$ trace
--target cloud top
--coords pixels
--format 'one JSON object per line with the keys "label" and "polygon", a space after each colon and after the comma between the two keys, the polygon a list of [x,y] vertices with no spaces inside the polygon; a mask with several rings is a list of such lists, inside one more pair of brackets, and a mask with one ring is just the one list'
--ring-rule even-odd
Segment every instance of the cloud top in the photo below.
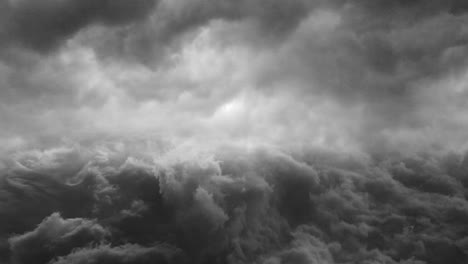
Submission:
{"label": "cloud top", "polygon": [[[111,144],[104,148],[89,150],[92,154],[81,153],[87,161],[76,177],[71,186],[68,179],[59,181],[51,175],[43,174],[31,178],[26,171],[12,175],[2,171],[2,179],[10,184],[0,186],[0,192],[5,202],[1,208],[2,219],[29,218],[28,224],[21,221],[10,223],[9,229],[2,229],[2,259],[14,263],[90,263],[98,262],[143,263],[158,261],[165,263],[192,263],[221,262],[244,263],[280,263],[292,261],[302,263],[347,263],[351,262],[402,263],[464,263],[468,257],[468,251],[465,235],[468,216],[466,166],[466,155],[455,154],[396,157],[383,159],[352,159],[310,151],[306,153],[290,153],[268,148],[247,151],[236,147],[223,147],[214,151],[185,156],[182,148],[149,153],[133,152],[126,145],[116,148]],[[33,197],[43,206],[41,211],[28,218],[33,211],[25,209],[31,201],[24,195]],[[80,207],[68,197],[70,190],[80,202]],[[60,153],[61,163],[67,164],[70,157]],[[66,207],[61,207],[57,201],[61,201]]]}

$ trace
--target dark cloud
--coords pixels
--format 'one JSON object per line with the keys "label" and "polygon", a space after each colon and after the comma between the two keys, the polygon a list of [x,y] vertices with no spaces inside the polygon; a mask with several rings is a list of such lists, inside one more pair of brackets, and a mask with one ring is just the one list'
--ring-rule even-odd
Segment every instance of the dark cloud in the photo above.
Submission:
{"label": "dark cloud", "polygon": [[0,262],[21,263],[340,263],[400,263],[413,264],[466,263],[468,259],[468,190],[466,142],[467,55],[467,6],[461,1],[302,1],[259,0],[249,1],[182,0],[172,1],[24,1],[0,1],[0,102],[0,122],[5,125],[0,135]]}
{"label": "dark cloud", "polygon": [[[0,188],[1,206],[0,215],[2,216],[0,232],[3,241],[7,236],[14,233],[21,233],[33,228],[45,217],[56,211],[60,211],[65,215],[71,217],[76,217],[86,215],[86,211],[90,210],[91,202],[93,201],[92,190],[86,191],[86,185],[76,188],[72,188],[49,176],[40,173],[19,171],[13,172],[8,172],[2,171]],[[10,221],[13,217],[17,221]]]}
{"label": "dark cloud", "polygon": [[[27,218],[32,223],[11,222],[0,235],[9,242],[2,246],[3,260],[10,259],[12,263],[30,263],[32,259],[41,263],[145,263],[157,261],[173,263],[249,263],[253,261],[264,263],[439,263],[449,260],[453,263],[465,263],[468,257],[464,235],[468,218],[467,190],[456,171],[463,170],[464,156],[459,154],[438,155],[428,154],[406,157],[388,157],[384,160],[353,161],[343,162],[310,150],[302,159],[297,153],[292,156],[281,151],[265,148],[248,152],[238,148],[219,148],[214,157],[200,153],[193,155],[183,149],[153,150],[160,153],[157,159],[119,144],[88,151],[95,154],[82,156],[87,161],[78,174],[48,172],[49,176],[37,174],[35,189],[31,192],[31,183],[17,183],[14,192],[7,186],[0,187],[6,201],[3,207],[23,208],[20,218]],[[18,200],[18,194],[47,193],[68,207],[55,206],[52,210],[59,213],[43,214],[44,219],[30,216],[40,214],[27,207],[32,202],[28,199]],[[36,164],[35,171],[44,172],[44,168],[67,169],[76,158],[60,152],[53,159],[44,157]],[[79,206],[66,198],[67,194],[58,189],[50,189],[47,178],[61,176],[76,197],[86,197],[91,191],[93,199]],[[2,219],[11,219],[21,211],[10,212],[3,210]],[[59,215],[73,215],[80,218],[63,217]],[[435,174],[427,177],[428,171]]]}
{"label": "dark cloud", "polygon": [[[283,1],[273,0],[239,1],[143,1],[42,1],[38,2],[20,1],[3,2],[2,11],[7,22],[2,24],[3,39],[13,45],[3,49],[1,69],[1,120],[8,125],[3,137],[35,137],[37,133],[52,134],[81,134],[87,131],[109,132],[118,130],[158,130],[172,123],[168,133],[205,134],[200,130],[223,127],[206,121],[231,100],[242,97],[261,98],[256,102],[248,102],[245,112],[251,116],[250,124],[231,133],[237,136],[244,130],[261,138],[278,137],[283,143],[291,134],[303,141],[313,129],[330,144],[354,145],[374,153],[406,147],[411,150],[436,146],[444,137],[451,138],[449,149],[463,141],[465,99],[467,94],[462,86],[466,66],[466,8],[461,1]],[[69,39],[69,45],[60,52],[39,56],[33,51],[53,51],[65,41]],[[177,123],[166,120],[168,113],[176,117]],[[461,113],[453,117],[446,117],[454,112]],[[325,118],[312,117],[316,112]],[[19,47],[28,46],[30,52]]]}
{"label": "dark cloud", "polygon": [[[3,42],[7,45],[18,44],[27,48],[41,52],[48,52],[53,50],[82,30],[91,25],[129,25],[119,29],[114,37],[114,29],[107,29],[112,32],[110,38],[103,44],[112,50],[121,51],[118,46],[130,44],[133,52],[142,54],[140,58],[144,58],[143,52],[147,52],[155,44],[165,45],[172,39],[183,33],[197,28],[217,19],[233,21],[247,19],[259,24],[263,30],[269,31],[274,35],[290,31],[301,19],[307,15],[310,8],[318,5],[318,3],[300,0],[296,0],[287,2],[274,0],[260,1],[217,1],[206,0],[194,1],[164,1],[146,0],[130,1],[126,0],[110,1],[78,1],[70,0],[59,2],[51,0],[47,0],[36,2],[18,0],[2,2],[3,25],[0,31]],[[143,23],[131,23],[142,22],[148,16],[152,16],[150,20]],[[106,52],[104,47],[102,52]]]}
{"label": "dark cloud", "polygon": [[[174,48],[180,46],[180,38],[212,23],[218,21],[225,21],[229,23],[234,23],[247,21],[248,26],[254,28],[255,33],[260,35],[259,42],[265,44],[269,42],[274,43],[282,39],[289,34],[312,9],[324,5],[323,1],[309,1],[299,0],[283,1],[275,0],[233,1],[225,0],[219,1],[207,0],[183,1],[162,1],[151,17],[146,23],[136,24],[114,30],[98,30],[98,32],[89,32],[90,37],[84,38],[86,43],[91,44],[103,58],[124,59],[158,67],[161,59],[166,57]],[[94,34],[98,34],[102,37],[96,38]]]}
{"label": "dark cloud", "polygon": [[46,52],[57,47],[64,41],[72,36],[81,29],[93,23],[116,24],[122,24],[130,22],[133,20],[138,20],[147,15],[156,4],[156,1],[150,0],[145,0],[129,1],[125,0],[109,1],[76,1],[72,0],[62,1],[47,0],[39,1],[32,1],[17,0],[2,2],[2,37],[4,41],[15,43],[42,52]]}
{"label": "dark cloud", "polygon": [[59,214],[55,213],[42,221],[35,230],[29,232],[22,235],[14,236],[9,239],[12,254],[11,255],[12,263],[47,263],[54,257],[70,254],[69,253],[75,248],[84,246],[102,241],[108,232],[101,226],[94,222],[78,218],[74,219],[63,219]]}
{"label": "dark cloud", "polygon": [[177,251],[169,247],[165,247],[164,245],[152,247],[143,247],[136,245],[127,244],[117,247],[102,246],[95,248],[84,249],[76,251],[67,256],[59,258],[51,263],[55,264],[70,263],[76,264],[97,263],[120,263],[124,264],[149,263],[181,263],[182,258],[177,255]]}

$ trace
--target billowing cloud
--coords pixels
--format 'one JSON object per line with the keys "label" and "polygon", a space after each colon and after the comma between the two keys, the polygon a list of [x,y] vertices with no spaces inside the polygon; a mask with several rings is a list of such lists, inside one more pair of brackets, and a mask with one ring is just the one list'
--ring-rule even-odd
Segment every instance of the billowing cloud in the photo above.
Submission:
{"label": "billowing cloud", "polygon": [[[27,263],[31,260],[55,263],[85,263],[121,261],[125,263],[144,263],[158,260],[169,263],[204,263],[209,262],[258,263],[347,263],[351,262],[374,263],[443,263],[448,259],[454,263],[464,263],[468,257],[465,234],[468,217],[466,174],[460,173],[466,169],[466,158],[461,154],[397,157],[380,160],[363,159],[343,161],[331,155],[310,151],[305,155],[298,153],[289,154],[269,148],[247,150],[236,147],[222,147],[213,152],[189,152],[186,147],[155,148],[146,154],[143,148],[133,152],[131,144],[113,143],[87,150],[89,154],[81,154],[87,161],[78,174],[69,175],[62,179],[79,200],[91,194],[90,205],[82,208],[72,201],[63,200],[68,194],[47,186],[47,175],[37,175],[35,180],[44,184],[35,186],[34,192],[49,194],[70,207],[55,207],[53,214],[43,216],[45,220],[34,218],[38,226],[14,222],[1,235],[10,239],[2,249],[2,260],[11,259],[12,263]],[[44,156],[40,158],[42,167],[69,168],[69,163],[77,160],[65,152],[55,152],[57,158],[53,160]],[[15,192],[9,191],[8,186],[0,187],[6,201],[17,199],[19,193],[32,193],[29,185],[17,183]],[[5,210],[2,205],[2,219],[12,219],[17,213]],[[15,202],[16,208],[25,208],[30,201],[26,199]],[[82,218],[65,218],[60,215],[74,215]],[[7,230],[16,230],[14,236]],[[437,172],[431,177],[428,172]]]}
{"label": "billowing cloud", "polygon": [[103,239],[106,235],[107,231],[99,225],[91,221],[80,219],[62,219],[59,214],[55,213],[41,222],[36,229],[23,235],[15,236],[9,239],[12,253],[12,263],[46,263],[54,257],[67,254],[77,247],[82,247],[93,242],[97,243]]}
{"label": "billowing cloud", "polygon": [[120,0],[110,1],[40,0],[0,0],[0,227],[0,263],[128,263],[393,263],[419,264],[466,263],[468,256],[467,228],[468,214],[467,102],[467,78],[468,5],[462,0],[401,1],[243,0]]}
{"label": "billowing cloud", "polygon": [[[466,117],[463,111],[466,91],[463,84],[465,79],[466,8],[457,1],[433,1],[429,4],[378,1],[260,1],[146,1],[95,3],[68,1],[57,3],[50,1],[34,3],[20,1],[4,3],[6,17],[11,17],[3,28],[7,31],[41,27],[37,34],[7,34],[8,43],[30,42],[30,47],[14,46],[5,47],[0,65],[2,122],[8,124],[1,134],[5,142],[31,141],[40,136],[83,138],[85,134],[157,133],[185,139],[194,137],[207,139],[264,141],[276,144],[304,144],[378,152],[400,150],[404,152],[432,148],[463,148]],[[48,55],[36,54],[42,47],[49,50]],[[28,23],[36,17],[45,23]],[[64,16],[64,23],[54,23]]]}

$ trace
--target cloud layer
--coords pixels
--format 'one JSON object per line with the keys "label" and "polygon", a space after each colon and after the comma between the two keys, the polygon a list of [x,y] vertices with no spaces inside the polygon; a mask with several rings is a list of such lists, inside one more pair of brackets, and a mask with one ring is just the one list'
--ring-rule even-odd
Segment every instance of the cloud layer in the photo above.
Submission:
{"label": "cloud layer", "polygon": [[[108,142],[84,152],[77,146],[59,151],[49,150],[34,158],[28,152],[16,157],[2,173],[3,182],[0,187],[2,219],[19,219],[2,226],[1,259],[16,264],[29,263],[33,260],[37,263],[149,263],[157,261],[164,263],[416,263],[465,263],[468,258],[468,242],[466,238],[468,215],[466,165],[466,155],[454,154],[395,157],[382,160],[350,157],[312,151],[290,154],[270,148],[244,149],[226,146],[211,152],[193,151],[193,147],[171,147],[165,149],[141,148],[133,153],[132,144]],[[77,154],[83,161],[79,172],[70,175],[67,171]],[[31,203],[41,204],[41,211],[32,211]],[[70,199],[71,192],[79,204]]]}
{"label": "cloud layer", "polygon": [[13,264],[112,263],[392,263],[419,264],[466,263],[468,256],[467,152],[467,77],[468,6],[465,1],[303,0],[156,0],[35,0],[0,0],[0,261]]}
{"label": "cloud layer", "polygon": [[191,138],[264,141],[268,143],[325,146],[329,148],[358,149],[367,152],[426,150],[430,148],[463,149],[467,117],[464,110],[466,94],[466,6],[460,1],[403,2],[399,1],[286,1],[269,0],[247,1],[43,1],[4,1],[2,11],[0,74],[1,78],[0,117],[6,128],[1,131],[4,144],[16,146],[21,142],[30,142],[44,136],[62,138],[65,134],[77,140],[93,134],[156,133],[183,139]]}

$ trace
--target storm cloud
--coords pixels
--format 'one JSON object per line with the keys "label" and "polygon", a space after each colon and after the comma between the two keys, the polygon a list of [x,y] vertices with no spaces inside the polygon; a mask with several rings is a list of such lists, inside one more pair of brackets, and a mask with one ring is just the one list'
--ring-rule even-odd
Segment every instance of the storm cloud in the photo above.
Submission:
{"label": "storm cloud", "polygon": [[[53,174],[29,178],[17,175],[15,188],[2,186],[4,201],[14,201],[25,195],[32,196],[52,213],[43,212],[44,219],[26,225],[20,221],[11,222],[9,228],[2,231],[2,236],[9,239],[2,244],[2,260],[11,259],[12,263],[28,263],[32,260],[38,263],[149,263],[156,261],[167,263],[435,263],[465,263],[468,257],[465,223],[468,219],[467,187],[466,170],[466,155],[452,153],[440,156],[426,155],[390,158],[379,160],[365,158],[353,159],[311,151],[305,155],[297,153],[289,154],[269,148],[259,148],[249,151],[237,147],[223,146],[212,152],[187,152],[187,148],[154,149],[146,154],[131,152],[131,145],[109,142],[89,152],[79,154],[90,158],[78,174],[65,176],[52,182],[45,180]],[[23,210],[31,201],[25,198],[15,204],[9,202],[2,206],[2,219],[30,219],[31,210]],[[44,167],[51,162],[60,170],[68,168],[70,155],[56,151],[53,160],[41,158]],[[51,197],[68,205],[66,209],[49,202]],[[68,197],[72,190],[76,199],[83,201],[80,205],[72,203]],[[11,176],[4,174],[9,168],[2,172],[2,177],[11,182]],[[45,182],[40,186],[34,185],[34,181]],[[29,169],[24,161],[16,160]]]}
{"label": "storm cloud", "polygon": [[42,136],[82,138],[83,134],[96,133],[108,134],[155,133],[183,138],[199,137],[242,140],[246,138],[277,144],[304,144],[343,148],[361,149],[366,152],[416,151],[429,148],[464,148],[466,90],[463,84],[466,77],[466,7],[460,1],[291,1],[260,0],[256,1],[94,1],[4,1],[2,35],[1,92],[2,122],[7,124],[2,132],[5,144],[21,144]]}
{"label": "storm cloud", "polygon": [[140,19],[150,12],[157,3],[153,0],[121,1],[79,1],[69,0],[65,1],[45,0],[38,1],[16,0],[10,1],[2,1],[2,26],[1,31],[3,40],[12,42],[11,44],[19,43],[21,45],[41,52],[45,52],[55,48],[83,28],[93,23],[118,24],[123,24]]}
{"label": "storm cloud", "polygon": [[110,263],[382,263],[419,264],[466,263],[468,259],[468,233],[467,82],[468,5],[465,1],[277,0],[94,0],[5,0],[0,2],[0,262],[15,264]]}

